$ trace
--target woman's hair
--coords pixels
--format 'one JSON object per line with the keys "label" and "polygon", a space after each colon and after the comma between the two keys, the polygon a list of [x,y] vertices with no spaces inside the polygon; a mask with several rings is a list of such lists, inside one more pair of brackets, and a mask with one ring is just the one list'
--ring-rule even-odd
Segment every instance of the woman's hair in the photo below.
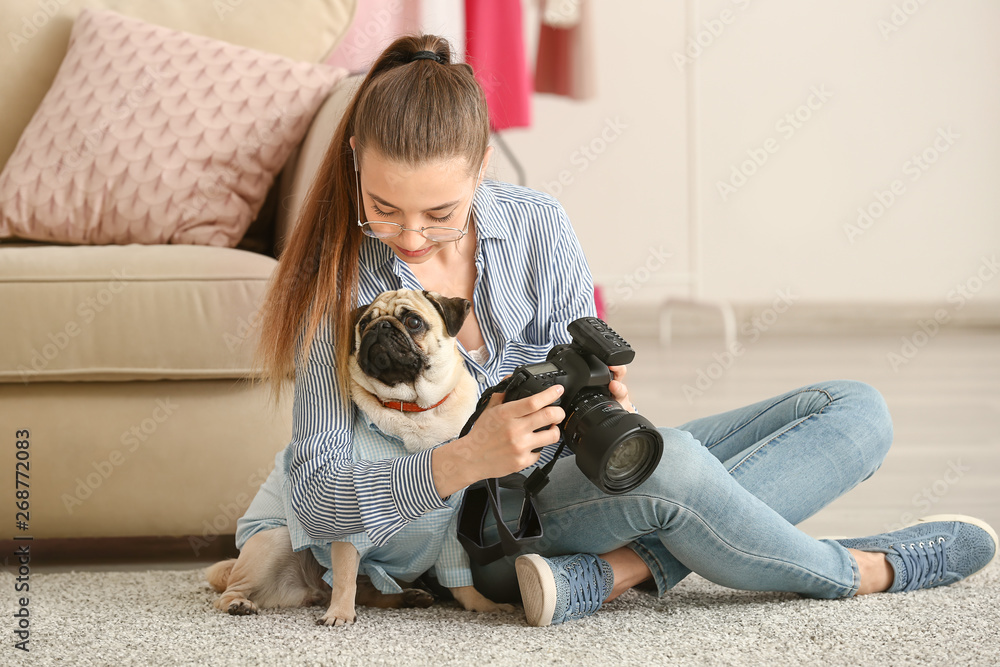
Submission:
{"label": "woman's hair", "polygon": [[[358,304],[359,253],[364,237],[357,223],[361,202],[357,201],[354,166],[350,138],[354,136],[359,163],[365,151],[375,151],[385,159],[413,167],[437,159],[466,158],[473,176],[487,149],[490,132],[486,100],[470,66],[451,62],[451,48],[446,39],[431,35],[400,37],[376,59],[345,111],[307,195],[301,213],[269,283],[260,314],[260,336],[254,360],[255,380],[268,383],[275,403],[279,401],[283,382],[293,376],[296,362],[307,363],[317,329],[325,319],[330,323],[334,342],[334,364],[342,400],[348,401],[347,364],[353,333],[352,311]],[[428,58],[412,59],[420,51],[433,51],[443,62]],[[297,341],[302,334],[301,348],[296,358]]]}

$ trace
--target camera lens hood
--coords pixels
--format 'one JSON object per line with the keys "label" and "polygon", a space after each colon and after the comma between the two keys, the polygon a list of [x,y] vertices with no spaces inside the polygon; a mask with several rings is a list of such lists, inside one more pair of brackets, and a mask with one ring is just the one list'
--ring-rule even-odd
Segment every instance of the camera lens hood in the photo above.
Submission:
{"label": "camera lens hood", "polygon": [[643,483],[653,472],[659,463],[663,450],[663,439],[656,427],[646,418],[636,413],[628,413],[615,402],[613,406],[595,406],[581,414],[573,415],[574,425],[567,424],[566,432],[574,434],[568,445],[575,454],[578,467],[594,484],[607,494],[615,495],[629,492]]}

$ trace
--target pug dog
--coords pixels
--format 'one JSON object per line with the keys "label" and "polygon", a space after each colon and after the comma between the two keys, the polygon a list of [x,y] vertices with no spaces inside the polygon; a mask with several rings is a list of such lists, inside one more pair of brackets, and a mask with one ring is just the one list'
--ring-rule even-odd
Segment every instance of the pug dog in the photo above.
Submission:
{"label": "pug dog", "polygon": [[381,293],[373,302],[354,311],[355,330],[354,352],[348,359],[352,399],[382,431],[400,438],[409,453],[417,453],[457,436],[474,409],[478,399],[477,384],[466,368],[457,347],[455,338],[471,310],[471,303],[466,299],[444,297],[432,291],[398,290]]}
{"label": "pug dog", "polygon": [[[351,398],[382,432],[399,438],[408,453],[417,453],[458,436],[478,400],[476,383],[465,367],[455,340],[472,307],[467,299],[446,297],[430,291],[399,290],[382,293],[371,303],[354,310],[353,351],[348,361]],[[332,587],[323,580],[324,569],[309,550],[293,552],[287,526],[259,532],[247,540],[238,558],[214,564],[205,575],[214,590],[223,594],[214,605],[235,615],[257,613],[259,608],[313,605],[329,599],[329,608],[316,624],[331,626],[349,625],[356,621],[355,604],[394,608],[431,605],[431,595],[417,589],[408,589],[399,594],[383,594],[358,573],[362,555],[350,541],[330,543]],[[479,612],[515,611],[511,605],[493,603],[471,586],[450,588],[453,597],[467,610]],[[284,475],[278,465],[266,483],[280,490]],[[443,536],[457,544],[456,534]]]}

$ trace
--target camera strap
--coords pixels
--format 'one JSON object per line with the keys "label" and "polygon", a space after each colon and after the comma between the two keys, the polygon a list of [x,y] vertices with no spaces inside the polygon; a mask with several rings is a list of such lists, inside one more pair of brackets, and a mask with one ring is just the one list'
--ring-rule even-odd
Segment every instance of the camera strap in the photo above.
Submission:
{"label": "camera strap", "polygon": [[[479,481],[467,488],[459,511],[458,524],[458,539],[476,564],[485,565],[504,557],[530,551],[543,537],[544,533],[534,498],[548,482],[548,476],[565,447],[565,442],[561,442],[552,460],[542,467],[536,469],[527,477],[520,473],[514,473],[501,478],[492,478]],[[523,494],[516,527],[512,531],[503,519],[501,489],[520,490]],[[504,392],[509,384],[509,378],[485,391],[478,403],[475,411],[463,428],[459,437],[467,435],[495,392]],[[484,533],[489,514],[493,515],[499,539],[491,544],[486,543]]]}

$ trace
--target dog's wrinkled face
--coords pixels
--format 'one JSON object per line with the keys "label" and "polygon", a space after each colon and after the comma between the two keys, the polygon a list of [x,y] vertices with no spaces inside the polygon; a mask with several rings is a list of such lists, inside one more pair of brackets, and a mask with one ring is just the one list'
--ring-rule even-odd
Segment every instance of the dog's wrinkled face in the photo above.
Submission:
{"label": "dog's wrinkled face", "polygon": [[471,308],[471,303],[466,299],[445,297],[430,291],[398,290],[381,293],[372,303],[355,310],[354,348],[357,364],[364,374],[388,386],[404,383],[412,384],[425,373],[441,343],[457,335]]}

